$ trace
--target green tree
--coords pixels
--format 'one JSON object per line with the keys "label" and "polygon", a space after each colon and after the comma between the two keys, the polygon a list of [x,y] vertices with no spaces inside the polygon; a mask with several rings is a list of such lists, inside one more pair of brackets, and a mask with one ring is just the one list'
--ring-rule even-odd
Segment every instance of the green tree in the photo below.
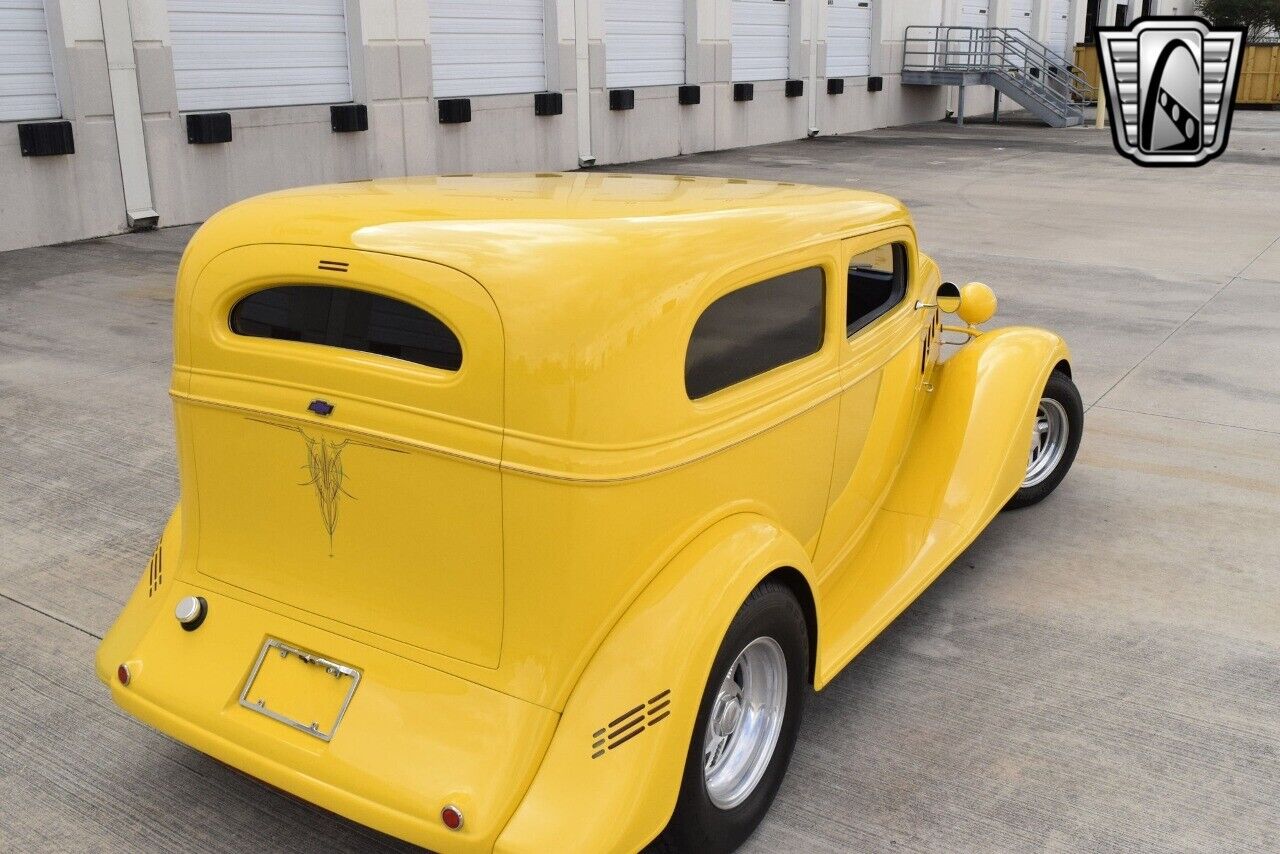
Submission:
{"label": "green tree", "polygon": [[1270,40],[1280,37],[1280,0],[1197,0],[1196,5],[1197,11],[1216,26],[1237,26],[1246,28],[1248,41],[1253,42],[1265,39]]}

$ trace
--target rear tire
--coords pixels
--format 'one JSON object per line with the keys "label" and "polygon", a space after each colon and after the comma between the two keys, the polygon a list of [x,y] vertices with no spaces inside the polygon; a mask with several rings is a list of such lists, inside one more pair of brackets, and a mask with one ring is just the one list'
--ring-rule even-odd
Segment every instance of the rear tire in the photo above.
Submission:
{"label": "rear tire", "polygon": [[792,593],[782,583],[764,582],[751,593],[728,628],[710,672],[699,708],[674,815],[650,851],[707,854],[734,851],[748,838],[766,814],[785,774],[796,740],[808,686],[809,642],[804,614]]}
{"label": "rear tire", "polygon": [[1084,417],[1082,401],[1078,390],[1069,376],[1062,371],[1054,371],[1046,384],[1037,410],[1026,474],[1023,484],[1003,509],[1018,509],[1036,504],[1053,492],[1065,477],[1074,460],[1082,437]]}

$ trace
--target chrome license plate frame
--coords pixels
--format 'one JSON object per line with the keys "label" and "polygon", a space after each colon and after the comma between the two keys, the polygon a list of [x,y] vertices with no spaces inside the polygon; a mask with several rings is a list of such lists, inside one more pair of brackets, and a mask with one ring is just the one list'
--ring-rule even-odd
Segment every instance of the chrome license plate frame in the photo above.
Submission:
{"label": "chrome license plate frame", "polygon": [[[239,698],[239,705],[327,743],[332,740],[349,706],[361,678],[361,671],[356,668],[307,651],[274,638],[269,637],[264,643],[246,680]],[[350,684],[330,727],[327,731],[319,728],[316,722],[306,722],[297,720],[268,707],[263,700],[256,702],[250,700],[249,696],[266,658],[274,649],[284,658],[295,656],[308,665],[321,667],[336,678],[350,678]]]}

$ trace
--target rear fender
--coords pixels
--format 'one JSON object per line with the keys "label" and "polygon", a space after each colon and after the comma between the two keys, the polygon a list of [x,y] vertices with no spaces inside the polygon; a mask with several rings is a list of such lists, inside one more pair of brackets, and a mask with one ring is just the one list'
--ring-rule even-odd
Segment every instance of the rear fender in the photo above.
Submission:
{"label": "rear fender", "polygon": [[650,583],[612,630],[592,659],[570,697],[550,747],[530,789],[500,837],[495,852],[585,851],[589,852],[635,852],[661,832],[673,812],[697,712],[712,663],[729,624],[748,594],[763,578],[782,566],[798,570],[812,589],[814,581],[807,554],[798,541],[761,515],[742,513],[721,520],[693,541]]}
{"label": "rear fender", "polygon": [[1045,383],[1056,366],[1067,362],[1071,356],[1063,339],[1054,333],[1033,327],[1006,327],[982,334],[935,369],[929,396],[899,475],[885,505],[887,510],[944,520],[967,532],[983,526],[1016,492],[1024,477],[1034,415]]}
{"label": "rear fender", "polygon": [[181,503],[172,512],[150,561],[139,579],[120,614],[99,645],[95,658],[95,669],[100,680],[109,685],[115,681],[118,665],[126,661],[151,626],[160,610],[167,601],[168,586],[177,572],[182,543]]}

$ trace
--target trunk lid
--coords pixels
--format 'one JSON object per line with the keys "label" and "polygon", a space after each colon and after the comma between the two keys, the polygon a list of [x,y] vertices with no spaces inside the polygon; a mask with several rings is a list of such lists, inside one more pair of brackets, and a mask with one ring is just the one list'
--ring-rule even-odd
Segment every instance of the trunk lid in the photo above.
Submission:
{"label": "trunk lid", "polygon": [[[194,511],[197,574],[252,602],[356,638],[372,636],[492,669],[498,665],[502,633],[503,593],[500,474],[503,350],[501,326],[492,300],[477,282],[450,268],[398,257],[310,246],[263,245],[238,248],[220,255],[201,272],[185,322],[187,377],[175,380],[183,502]],[[460,365],[447,356],[451,336],[461,351]]]}

